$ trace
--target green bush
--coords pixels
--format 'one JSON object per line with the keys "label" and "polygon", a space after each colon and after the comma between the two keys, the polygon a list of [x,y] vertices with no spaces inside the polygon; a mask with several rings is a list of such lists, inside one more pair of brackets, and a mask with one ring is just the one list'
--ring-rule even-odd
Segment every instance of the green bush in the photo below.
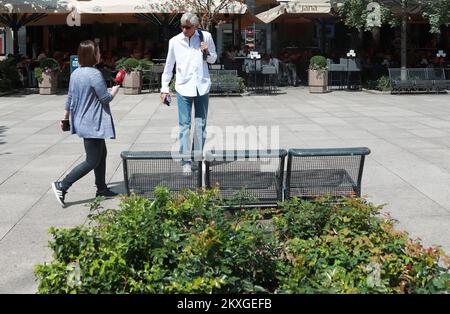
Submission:
{"label": "green bush", "polygon": [[4,92],[9,91],[12,89],[13,89],[11,80],[4,78],[0,78],[0,92]]}
{"label": "green bush", "polygon": [[9,91],[13,89],[21,87],[21,82],[19,73],[17,67],[14,65],[13,58],[8,58],[0,62],[0,92],[4,92]]}
{"label": "green bush", "polygon": [[[216,191],[184,192],[176,196],[163,187],[155,190],[156,199],[152,201],[133,195],[122,199],[118,210],[103,210],[96,201],[92,206],[88,224],[68,229],[49,229],[54,239],[49,243],[55,260],[34,267],[39,283],[39,293],[298,293],[427,293],[450,292],[448,266],[438,265],[438,261],[443,258],[443,252],[436,248],[425,249],[416,241],[409,240],[408,234],[393,230],[394,221],[379,216],[380,208],[358,198],[344,199],[335,205],[327,197],[310,203],[295,199],[284,203],[278,210],[245,210],[227,211],[220,207]],[[272,220],[267,220],[267,214],[272,214]]]}
{"label": "green bush", "polygon": [[142,70],[142,64],[140,60],[133,58],[122,58],[116,62],[116,69],[119,70],[124,70],[128,72]]}
{"label": "green bush", "polygon": [[390,82],[389,76],[383,75],[385,76],[383,76],[376,80],[371,80],[366,83],[368,89],[370,89],[382,91],[391,91]]}
{"label": "green bush", "polygon": [[140,69],[145,70],[151,70],[153,66],[153,62],[148,60],[142,59],[140,60],[139,61],[139,65]]}
{"label": "green bush", "polygon": [[323,71],[327,69],[327,62],[325,57],[321,56],[313,56],[310,60],[309,70],[316,70]]}
{"label": "green bush", "polygon": [[45,69],[49,69],[53,71],[56,71],[60,69],[59,64],[55,59],[51,58],[43,58],[39,63],[39,67],[45,70]]}
{"label": "green bush", "polygon": [[44,72],[42,68],[38,67],[37,66],[34,70],[34,74],[36,79],[38,82],[42,82],[43,78],[42,75],[43,77],[43,72]]}
{"label": "green bush", "polygon": [[54,59],[52,58],[45,58],[39,61],[39,67],[34,68],[34,72],[36,79],[39,83],[42,82],[44,73],[48,74],[48,75],[54,72],[58,72],[60,69],[59,63]]}
{"label": "green bush", "polygon": [[241,93],[245,92],[246,88],[245,83],[245,81],[243,77],[238,77],[239,90]]}
{"label": "green bush", "polygon": [[433,293],[450,291],[450,279],[448,264],[445,268],[438,265],[440,258],[447,259],[439,248],[423,248],[418,241],[410,240],[407,233],[394,230],[394,219],[379,217],[381,206],[377,207],[355,198],[343,199],[341,204],[333,204],[325,199],[314,202],[301,202],[295,199],[284,204],[283,208],[287,210],[285,215],[275,218],[276,228],[286,240],[284,247],[284,256],[289,262],[281,261],[278,268],[280,284],[278,292],[293,293]]}
{"label": "green bush", "polygon": [[378,90],[385,91],[387,91],[391,89],[390,86],[390,81],[389,76],[385,76],[387,75],[380,77],[377,81],[377,86]]}

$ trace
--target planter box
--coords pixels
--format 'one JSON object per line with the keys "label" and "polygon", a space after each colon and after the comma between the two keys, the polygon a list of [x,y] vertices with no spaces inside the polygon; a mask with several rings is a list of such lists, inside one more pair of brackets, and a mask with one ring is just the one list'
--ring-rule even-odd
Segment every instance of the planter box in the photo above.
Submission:
{"label": "planter box", "polygon": [[142,89],[142,73],[139,71],[133,71],[131,72],[126,74],[124,80],[123,84],[124,94],[129,95],[133,95],[140,94]]}
{"label": "planter box", "polygon": [[57,93],[57,78],[58,74],[54,72],[49,75],[44,73],[42,75],[43,80],[39,83],[39,94],[44,95],[52,95]]}
{"label": "planter box", "polygon": [[324,93],[328,91],[328,71],[309,70],[309,85],[310,93]]}

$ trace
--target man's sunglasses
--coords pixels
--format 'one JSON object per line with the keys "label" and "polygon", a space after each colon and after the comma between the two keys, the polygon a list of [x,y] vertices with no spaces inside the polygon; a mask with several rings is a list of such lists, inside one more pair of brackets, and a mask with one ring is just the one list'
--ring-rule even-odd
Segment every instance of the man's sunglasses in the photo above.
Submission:
{"label": "man's sunglasses", "polygon": [[192,28],[194,26],[182,25],[181,26],[182,29],[187,29],[188,30]]}

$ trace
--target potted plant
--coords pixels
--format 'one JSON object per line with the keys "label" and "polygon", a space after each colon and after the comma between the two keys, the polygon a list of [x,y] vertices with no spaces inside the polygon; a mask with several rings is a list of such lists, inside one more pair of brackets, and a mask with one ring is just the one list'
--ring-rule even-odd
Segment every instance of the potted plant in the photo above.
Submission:
{"label": "potted plant", "polygon": [[309,72],[309,85],[310,93],[323,93],[328,91],[328,78],[327,63],[325,57],[321,56],[315,56],[310,59]]}
{"label": "potted plant", "polygon": [[34,73],[37,80],[39,84],[39,94],[43,95],[47,95],[56,94],[57,90],[57,75],[60,70],[59,63],[55,59],[51,58],[44,58],[39,63],[39,67],[34,68]]}
{"label": "potted plant", "polygon": [[140,60],[133,58],[128,58],[126,59],[124,58],[117,61],[116,65],[116,69],[121,70],[125,70],[126,72],[125,78],[123,84],[124,94],[131,95],[140,94],[142,89],[142,83],[143,79],[142,70],[150,69],[152,64],[152,63],[146,60]]}

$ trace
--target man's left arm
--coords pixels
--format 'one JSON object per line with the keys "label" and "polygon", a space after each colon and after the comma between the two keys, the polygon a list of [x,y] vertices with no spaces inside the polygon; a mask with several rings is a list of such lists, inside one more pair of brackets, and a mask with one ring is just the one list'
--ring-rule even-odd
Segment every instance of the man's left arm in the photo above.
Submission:
{"label": "man's left arm", "polygon": [[211,34],[208,34],[208,36],[206,36],[205,41],[208,47],[208,53],[206,61],[211,64],[213,64],[216,62],[217,58],[216,48],[213,40]]}

